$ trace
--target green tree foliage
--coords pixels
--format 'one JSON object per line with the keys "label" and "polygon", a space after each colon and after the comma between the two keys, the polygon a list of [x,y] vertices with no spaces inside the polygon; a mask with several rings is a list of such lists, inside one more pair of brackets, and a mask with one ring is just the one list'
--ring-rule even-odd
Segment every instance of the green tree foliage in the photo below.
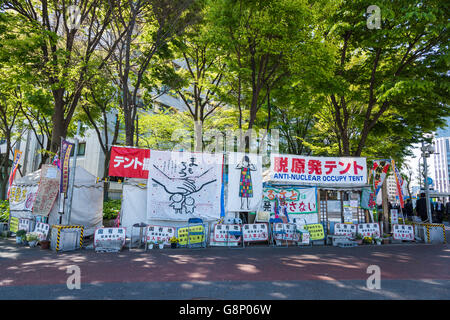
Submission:
{"label": "green tree foliage", "polygon": [[326,79],[322,90],[329,100],[325,106],[328,110],[326,115],[328,126],[318,128],[325,136],[328,131],[333,131],[340,155],[353,155],[358,156],[366,154],[381,155],[388,153],[394,156],[404,156],[406,147],[421,137],[424,132],[429,132],[444,124],[442,118],[449,115],[448,98],[448,5],[440,1],[380,1],[376,3],[381,10],[381,24],[379,29],[369,29],[366,24],[369,16],[366,12],[372,1],[336,1],[336,10],[330,15],[322,18],[327,28],[323,35],[324,40],[336,47],[335,62],[330,66],[333,71],[333,76]]}

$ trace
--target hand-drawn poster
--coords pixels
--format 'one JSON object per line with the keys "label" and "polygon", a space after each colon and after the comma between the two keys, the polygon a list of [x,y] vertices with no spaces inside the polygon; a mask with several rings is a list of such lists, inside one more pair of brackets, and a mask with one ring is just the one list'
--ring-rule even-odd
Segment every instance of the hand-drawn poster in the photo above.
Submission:
{"label": "hand-drawn poster", "polygon": [[260,206],[262,197],[262,157],[256,154],[236,153],[230,153],[228,157],[228,186],[227,209],[229,211],[246,212],[258,210]]}
{"label": "hand-drawn poster", "polygon": [[[303,188],[291,187],[281,188],[270,186],[266,186],[263,190],[263,198],[261,208],[260,210],[274,214],[278,211],[278,214],[283,215],[284,211],[283,209],[286,209],[287,214],[296,214],[317,213],[317,192],[316,188]],[[279,209],[276,210],[278,204]]]}
{"label": "hand-drawn poster", "polygon": [[147,209],[147,215],[149,219],[153,219],[175,221],[186,221],[190,218],[197,217],[207,220],[219,219],[221,211],[221,193],[223,162],[223,155],[199,153],[161,151],[152,151],[149,163]]}
{"label": "hand-drawn poster", "polygon": [[32,213],[36,215],[48,216],[52,208],[57,197],[59,192],[60,182],[60,172],[56,166],[50,165],[43,165],[41,169],[41,176],[36,198],[34,202]]}
{"label": "hand-drawn poster", "polygon": [[38,186],[20,186],[12,185],[11,189],[9,201],[10,205],[10,210],[19,211],[32,211],[33,205],[37,194]]}

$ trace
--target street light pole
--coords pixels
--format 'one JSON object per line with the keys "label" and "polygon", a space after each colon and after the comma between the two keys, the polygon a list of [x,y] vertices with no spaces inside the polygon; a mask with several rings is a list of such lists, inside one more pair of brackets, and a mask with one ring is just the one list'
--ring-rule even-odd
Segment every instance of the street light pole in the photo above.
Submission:
{"label": "street light pole", "polygon": [[431,153],[434,153],[434,148],[430,145],[425,146],[425,142],[423,140],[422,142],[422,149],[421,147],[424,164],[424,173],[425,179],[424,184],[425,188],[426,202],[427,214],[429,223],[432,223],[431,207],[430,203],[429,192],[428,178],[427,165],[427,157],[429,157]]}

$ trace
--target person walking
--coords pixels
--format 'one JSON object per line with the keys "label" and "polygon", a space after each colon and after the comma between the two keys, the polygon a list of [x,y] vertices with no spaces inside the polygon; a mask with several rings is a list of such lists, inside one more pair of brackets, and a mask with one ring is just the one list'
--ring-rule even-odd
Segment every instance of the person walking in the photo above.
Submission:
{"label": "person walking", "polygon": [[404,207],[404,211],[406,215],[407,219],[411,221],[414,214],[413,209],[413,205],[411,199],[407,199],[406,203]]}
{"label": "person walking", "polygon": [[432,220],[434,220],[438,223],[442,223],[443,219],[444,209],[443,203],[438,199],[435,205],[435,219]]}
{"label": "person walking", "polygon": [[420,197],[416,202],[416,209],[417,215],[421,218],[422,222],[425,222],[428,218],[426,203],[426,200],[425,193],[421,193],[420,196]]}

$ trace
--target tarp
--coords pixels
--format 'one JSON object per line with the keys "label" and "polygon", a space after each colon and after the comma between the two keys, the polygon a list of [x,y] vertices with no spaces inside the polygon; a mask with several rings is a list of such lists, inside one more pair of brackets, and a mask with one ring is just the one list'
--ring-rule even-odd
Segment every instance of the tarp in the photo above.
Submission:
{"label": "tarp", "polygon": [[[87,236],[93,235],[95,228],[102,226],[103,220],[103,182],[96,183],[96,177],[92,175],[82,167],[77,167],[76,169],[70,221],[70,225],[83,225],[85,228],[84,235]],[[23,177],[16,179],[13,185],[21,188],[38,186],[40,179],[40,169]],[[49,225],[59,224],[60,213],[58,213],[59,199],[59,195],[49,215]],[[14,210],[17,206],[11,208],[11,216],[21,218],[34,218],[31,212],[26,210]],[[67,224],[68,214],[63,214],[62,224]]]}

